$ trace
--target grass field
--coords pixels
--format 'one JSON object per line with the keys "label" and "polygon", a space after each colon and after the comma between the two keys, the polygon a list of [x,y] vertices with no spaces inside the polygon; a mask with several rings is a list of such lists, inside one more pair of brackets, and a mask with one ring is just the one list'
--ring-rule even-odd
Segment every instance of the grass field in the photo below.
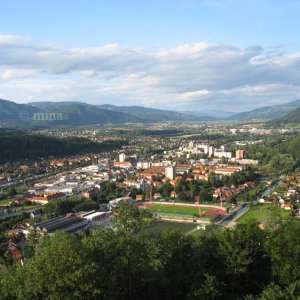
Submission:
{"label": "grass field", "polygon": [[196,134],[191,134],[179,135],[175,137],[178,138],[188,138],[196,136],[200,136],[204,134],[202,133],[198,133],[200,134],[194,133]]}
{"label": "grass field", "polygon": [[[199,213],[199,209],[196,207],[181,206],[161,205],[155,204],[148,207],[146,208],[149,210],[154,213],[156,212],[159,213],[165,213],[172,214],[170,213],[178,214],[191,215],[189,216],[198,215]],[[209,209],[210,208],[201,208],[201,212],[202,214],[206,213]]]}
{"label": "grass field", "polygon": [[166,221],[155,221],[145,228],[143,229],[148,233],[153,234],[157,234],[161,233],[165,231],[179,230],[181,233],[186,234],[190,232],[197,227],[197,224],[193,223],[185,223]]}
{"label": "grass field", "polygon": [[10,199],[3,199],[5,200],[0,200],[0,205],[7,205],[12,201],[14,200]]}
{"label": "grass field", "polygon": [[0,200],[0,205],[7,205],[11,202],[12,202],[16,199],[20,197],[16,196],[8,199],[6,199]]}
{"label": "grass field", "polygon": [[258,204],[258,205],[251,207],[249,211],[236,221],[238,222],[236,223],[245,223],[251,219],[254,219],[261,223],[276,215],[280,215],[284,218],[288,217],[290,213],[289,211],[286,211],[278,207],[276,207],[271,204]]}

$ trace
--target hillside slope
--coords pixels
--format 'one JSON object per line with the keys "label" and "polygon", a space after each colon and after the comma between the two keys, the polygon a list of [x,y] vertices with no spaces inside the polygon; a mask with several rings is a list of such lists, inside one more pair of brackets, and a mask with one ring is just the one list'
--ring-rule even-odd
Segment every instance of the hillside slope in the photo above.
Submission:
{"label": "hillside slope", "polygon": [[271,106],[267,106],[259,108],[249,111],[236,114],[228,118],[228,120],[255,120],[253,119],[260,120],[268,120],[275,119],[283,117],[287,114],[300,107],[300,100],[296,100],[294,101],[282,104]]}

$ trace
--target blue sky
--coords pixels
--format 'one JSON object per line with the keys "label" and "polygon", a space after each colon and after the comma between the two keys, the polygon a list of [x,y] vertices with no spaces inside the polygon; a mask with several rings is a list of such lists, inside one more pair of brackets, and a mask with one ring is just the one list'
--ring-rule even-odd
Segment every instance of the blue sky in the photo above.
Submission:
{"label": "blue sky", "polygon": [[300,88],[298,84],[300,60],[299,20],[300,0],[239,0],[213,0],[133,1],[59,0],[35,0],[1,1],[0,22],[0,97],[22,102],[45,100],[77,100],[92,103],[107,103],[123,105],[138,105],[185,110],[191,107],[199,109],[222,109],[232,111],[239,111],[270,104],[291,101],[300,97]]}

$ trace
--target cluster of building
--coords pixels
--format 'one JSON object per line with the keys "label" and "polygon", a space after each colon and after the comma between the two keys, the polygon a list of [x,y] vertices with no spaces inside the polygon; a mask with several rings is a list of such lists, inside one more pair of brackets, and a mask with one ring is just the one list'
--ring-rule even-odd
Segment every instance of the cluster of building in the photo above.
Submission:
{"label": "cluster of building", "polygon": [[226,202],[229,197],[233,197],[237,196],[246,190],[250,188],[252,188],[256,186],[255,182],[247,182],[243,184],[236,187],[234,186],[226,187],[228,186],[221,187],[214,190],[213,196],[214,198],[219,200],[221,203]]}
{"label": "cluster of building", "polygon": [[229,151],[225,145],[220,146],[220,148],[216,148],[212,145],[208,144],[198,144],[192,141],[185,146],[181,146],[176,150],[164,151],[164,158],[173,157],[173,158],[188,159],[193,160],[196,156],[203,164],[209,161],[213,161],[217,162],[223,159],[227,159],[230,162],[237,163],[242,165],[257,164],[258,162],[257,160],[247,159],[245,157],[245,150],[237,150],[234,155],[233,151]]}
{"label": "cluster of building", "polygon": [[[273,193],[267,196],[263,197],[258,200],[259,203],[271,202],[285,210],[293,210],[295,206],[295,204],[299,202],[300,180],[300,175],[290,175],[285,177],[283,181],[280,184],[275,190]],[[296,214],[300,215],[300,214],[299,210],[296,210]]]}
{"label": "cluster of building", "polygon": [[180,151],[185,154],[187,154],[187,158],[189,158],[191,153],[192,154],[199,155],[209,157],[216,157],[221,158],[223,157],[228,158],[232,158],[232,152],[226,150],[226,148],[223,144],[219,149],[211,145],[207,144],[197,144],[192,141],[186,146],[183,146],[179,147],[179,151]]}
{"label": "cluster of building", "polygon": [[26,199],[29,201],[41,204],[47,204],[49,200],[82,193],[85,198],[89,198],[87,195],[94,193],[101,188],[105,181],[110,179],[107,172],[103,172],[99,173],[100,166],[96,166],[98,171],[95,170],[94,166],[80,169],[74,171],[70,174],[60,175],[58,180],[48,181],[43,181],[43,182],[34,184],[34,188],[28,190],[28,195],[26,195]]}

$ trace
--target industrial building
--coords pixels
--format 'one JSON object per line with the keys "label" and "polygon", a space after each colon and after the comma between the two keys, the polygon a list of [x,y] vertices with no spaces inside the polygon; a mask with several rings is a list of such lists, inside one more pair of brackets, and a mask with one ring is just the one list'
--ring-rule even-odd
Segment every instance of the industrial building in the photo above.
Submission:
{"label": "industrial building", "polygon": [[82,219],[78,218],[75,216],[60,216],[48,220],[43,222],[37,223],[31,226],[29,230],[34,230],[39,233],[46,234],[51,234],[55,232],[56,231],[61,230],[67,232],[71,234],[80,233],[85,229],[89,228],[91,225],[89,221],[87,220]]}

